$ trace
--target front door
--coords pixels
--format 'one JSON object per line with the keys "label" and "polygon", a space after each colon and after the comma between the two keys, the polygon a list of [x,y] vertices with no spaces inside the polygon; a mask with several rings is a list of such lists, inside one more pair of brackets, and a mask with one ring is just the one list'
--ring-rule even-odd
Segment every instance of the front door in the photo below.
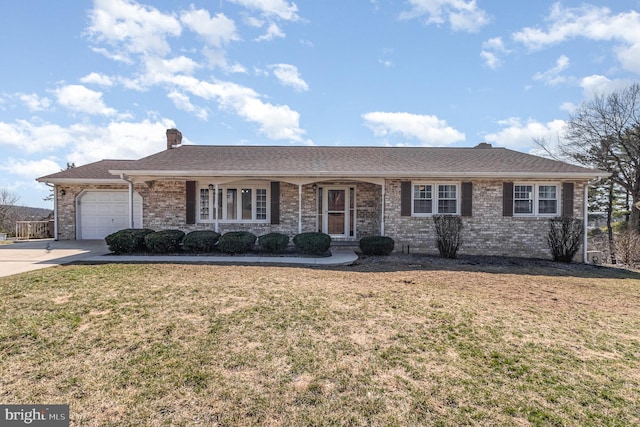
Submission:
{"label": "front door", "polygon": [[322,228],[323,232],[335,238],[346,238],[355,236],[354,223],[353,219],[355,214],[355,210],[354,189],[347,187],[326,187],[321,189],[322,211]]}

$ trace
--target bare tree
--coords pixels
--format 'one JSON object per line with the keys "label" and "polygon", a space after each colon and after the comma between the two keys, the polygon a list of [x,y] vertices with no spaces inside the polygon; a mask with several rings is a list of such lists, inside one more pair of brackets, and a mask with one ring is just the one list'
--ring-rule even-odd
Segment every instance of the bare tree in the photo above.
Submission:
{"label": "bare tree", "polygon": [[612,173],[611,180],[629,193],[633,202],[629,218],[629,227],[633,230],[638,230],[640,214],[637,204],[640,200],[640,84],[635,83],[625,89],[605,95],[596,96],[593,100],[584,103],[570,117],[564,137],[565,142],[563,146],[565,153],[578,162],[584,165],[601,169]]}
{"label": "bare tree", "polygon": [[8,225],[8,221],[11,211],[14,209],[15,205],[19,199],[19,196],[11,192],[5,188],[0,188],[0,231],[5,232],[12,231],[7,229]]}

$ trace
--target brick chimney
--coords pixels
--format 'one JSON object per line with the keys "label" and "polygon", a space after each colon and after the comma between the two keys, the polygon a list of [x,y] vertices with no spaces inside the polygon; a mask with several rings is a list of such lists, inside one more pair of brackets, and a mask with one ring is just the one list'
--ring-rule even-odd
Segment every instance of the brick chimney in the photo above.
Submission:
{"label": "brick chimney", "polygon": [[492,146],[490,143],[482,142],[480,143],[473,148],[485,149],[489,149],[493,147]]}
{"label": "brick chimney", "polygon": [[167,149],[171,149],[177,147],[175,146],[181,145],[182,137],[182,133],[178,130],[174,128],[170,128],[172,129],[167,129],[166,133],[167,139]]}

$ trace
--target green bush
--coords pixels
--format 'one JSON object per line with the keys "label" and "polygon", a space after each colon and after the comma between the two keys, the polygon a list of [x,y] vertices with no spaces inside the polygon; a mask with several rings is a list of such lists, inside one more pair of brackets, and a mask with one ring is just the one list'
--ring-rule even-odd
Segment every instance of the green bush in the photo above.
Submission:
{"label": "green bush", "polygon": [[194,252],[212,252],[221,235],[213,230],[198,230],[188,233],[183,240],[183,247],[185,251]]}
{"label": "green bush", "polygon": [[384,236],[368,236],[362,238],[359,242],[359,246],[361,250],[364,255],[390,255],[394,248],[394,241],[392,238]]}
{"label": "green bush", "polygon": [[154,232],[154,230],[148,229],[123,229],[109,235],[105,239],[110,251],[116,254],[128,254],[138,252],[145,252],[145,236]]}
{"label": "green bush", "polygon": [[257,238],[254,234],[246,231],[239,231],[237,232],[229,232],[224,234],[219,238],[218,245],[218,249],[223,252],[233,254],[245,253],[252,249]]}
{"label": "green bush", "polygon": [[325,253],[329,248],[331,244],[331,238],[328,234],[317,232],[306,232],[294,236],[293,241],[298,250],[306,254],[321,255]]}
{"label": "green bush", "polygon": [[180,244],[185,235],[185,233],[179,230],[163,230],[148,234],[144,238],[146,247],[150,252],[163,254],[170,253],[174,253],[180,251]]}
{"label": "green bush", "polygon": [[448,215],[437,215],[433,217],[435,225],[436,235],[436,244],[441,257],[454,259],[457,257],[457,253],[462,243],[462,237],[461,235],[463,226],[461,217]]}
{"label": "green bush", "polygon": [[580,248],[584,231],[583,224],[583,220],[569,217],[560,217],[558,218],[553,218],[549,220],[549,232],[547,238],[548,245],[551,250],[553,261],[560,262],[571,263],[573,258]]}
{"label": "green bush", "polygon": [[278,253],[282,253],[286,248],[290,240],[288,235],[280,233],[269,233],[259,237],[258,242],[259,244],[265,252],[274,254]]}

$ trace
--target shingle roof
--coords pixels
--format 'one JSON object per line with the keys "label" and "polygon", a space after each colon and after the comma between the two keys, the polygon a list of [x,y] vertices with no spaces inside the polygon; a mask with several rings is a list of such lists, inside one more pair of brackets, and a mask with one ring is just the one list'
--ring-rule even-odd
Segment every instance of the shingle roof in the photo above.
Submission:
{"label": "shingle roof", "polygon": [[565,176],[590,178],[600,176],[603,172],[502,148],[365,147],[302,146],[214,146],[184,145],[154,154],[136,161],[104,161],[41,178],[81,176],[105,176],[104,171],[98,173],[96,169],[106,167],[113,173],[125,173],[130,176],[144,175],[163,176],[236,176],[259,177],[297,176],[356,176],[379,177],[403,176],[446,177],[524,176],[539,177],[546,175],[553,177]]}
{"label": "shingle roof", "polygon": [[135,162],[135,160],[102,160],[73,168],[38,178],[38,181],[47,182],[52,179],[63,179],[72,181],[77,180],[87,181],[94,180],[113,180],[119,178],[108,172],[113,169],[127,168],[130,163]]}

